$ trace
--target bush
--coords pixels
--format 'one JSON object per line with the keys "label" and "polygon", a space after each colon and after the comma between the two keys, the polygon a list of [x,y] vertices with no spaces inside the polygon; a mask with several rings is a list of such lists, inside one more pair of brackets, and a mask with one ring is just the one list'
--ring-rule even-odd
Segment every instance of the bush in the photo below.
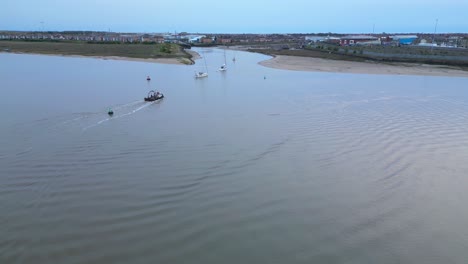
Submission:
{"label": "bush", "polygon": [[170,53],[172,52],[171,49],[171,45],[167,43],[163,44],[160,48],[160,52],[166,53]]}

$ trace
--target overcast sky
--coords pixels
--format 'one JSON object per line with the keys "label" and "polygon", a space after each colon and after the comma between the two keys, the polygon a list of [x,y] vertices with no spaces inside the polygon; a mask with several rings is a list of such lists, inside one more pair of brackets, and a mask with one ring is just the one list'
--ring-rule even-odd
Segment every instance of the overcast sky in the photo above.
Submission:
{"label": "overcast sky", "polygon": [[326,32],[349,33],[372,33],[374,27],[375,33],[386,32],[391,33],[420,32],[433,33],[438,18],[437,32],[468,32],[468,0],[389,0],[385,1],[369,0],[323,0],[317,1],[311,0],[152,0],[0,0],[0,30],[86,30],[128,32],[174,32],[253,33],[307,33]]}

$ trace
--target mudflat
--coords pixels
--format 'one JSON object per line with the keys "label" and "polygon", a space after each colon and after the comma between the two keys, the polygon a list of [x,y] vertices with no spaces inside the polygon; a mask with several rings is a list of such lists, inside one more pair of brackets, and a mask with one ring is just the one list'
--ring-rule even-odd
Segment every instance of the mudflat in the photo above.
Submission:
{"label": "mudflat", "polygon": [[458,67],[454,66],[434,65],[411,63],[385,63],[368,61],[370,62],[347,61],[326,59],[310,57],[290,56],[282,55],[278,55],[268,60],[259,62],[259,64],[266,67],[289,70],[301,71],[330,72],[343,73],[366,74],[378,74],[401,75],[415,75],[438,76],[445,76],[468,77],[468,71],[465,71]]}

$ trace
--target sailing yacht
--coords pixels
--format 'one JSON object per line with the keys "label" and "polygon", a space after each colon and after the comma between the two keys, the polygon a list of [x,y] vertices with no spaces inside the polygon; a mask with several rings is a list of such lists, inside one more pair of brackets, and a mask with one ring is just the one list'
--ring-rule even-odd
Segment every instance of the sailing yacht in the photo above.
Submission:
{"label": "sailing yacht", "polygon": [[206,72],[195,72],[195,78],[199,78],[208,77],[208,73]]}
{"label": "sailing yacht", "polygon": [[204,54],[203,53],[203,57],[205,65],[205,70],[206,70],[205,72],[199,71],[200,72],[195,72],[195,78],[201,78],[208,77],[208,73],[206,61]]}
{"label": "sailing yacht", "polygon": [[226,63],[226,49],[224,49],[224,64],[217,70],[221,71],[225,71],[227,70]]}

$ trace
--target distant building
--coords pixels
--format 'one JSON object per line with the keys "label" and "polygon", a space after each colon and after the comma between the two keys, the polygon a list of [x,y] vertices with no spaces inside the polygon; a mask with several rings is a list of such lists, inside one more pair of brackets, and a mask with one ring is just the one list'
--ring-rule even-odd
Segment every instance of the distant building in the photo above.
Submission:
{"label": "distant building", "polygon": [[191,43],[200,43],[202,38],[207,37],[204,35],[199,36],[195,35],[190,35],[186,36],[188,37],[188,42]]}
{"label": "distant building", "polygon": [[468,38],[462,38],[464,39],[460,39],[459,46],[460,47],[464,48],[468,48]]}
{"label": "distant building", "polygon": [[312,42],[317,43],[315,42],[320,42],[324,41],[326,37],[322,36],[305,36],[305,41],[308,42]]}
{"label": "distant building", "polygon": [[228,38],[222,38],[217,40],[219,41],[217,42],[224,44],[228,44],[232,42],[232,39]]}
{"label": "distant building", "polygon": [[270,40],[265,37],[259,37],[261,38],[257,38],[253,41],[258,42],[269,42]]}
{"label": "distant building", "polygon": [[349,36],[341,37],[340,40],[339,44],[342,46],[355,45],[380,45],[381,43],[380,39],[376,37],[364,35],[353,35]]}
{"label": "distant building", "polygon": [[214,39],[212,38],[207,37],[203,37],[202,39],[201,37],[201,43],[206,44],[210,44],[214,43]]}
{"label": "distant building", "polygon": [[339,45],[340,43],[340,38],[338,37],[327,36],[322,42],[333,44],[335,44]]}
{"label": "distant building", "polygon": [[457,36],[450,36],[448,37],[446,42],[448,46],[452,47],[456,47],[461,46],[462,38],[463,37]]}
{"label": "distant building", "polygon": [[167,34],[163,36],[164,40],[164,42],[169,43],[174,43],[178,41],[178,39],[177,35],[169,34]]}
{"label": "distant building", "polygon": [[398,43],[398,44],[403,45],[409,45],[413,44],[418,37],[419,36],[413,35],[394,35],[396,36],[391,36],[390,38]]}
{"label": "distant building", "polygon": [[422,46],[424,46],[433,47],[438,45],[434,43],[428,43],[426,39],[421,39],[420,43],[417,45]]}

